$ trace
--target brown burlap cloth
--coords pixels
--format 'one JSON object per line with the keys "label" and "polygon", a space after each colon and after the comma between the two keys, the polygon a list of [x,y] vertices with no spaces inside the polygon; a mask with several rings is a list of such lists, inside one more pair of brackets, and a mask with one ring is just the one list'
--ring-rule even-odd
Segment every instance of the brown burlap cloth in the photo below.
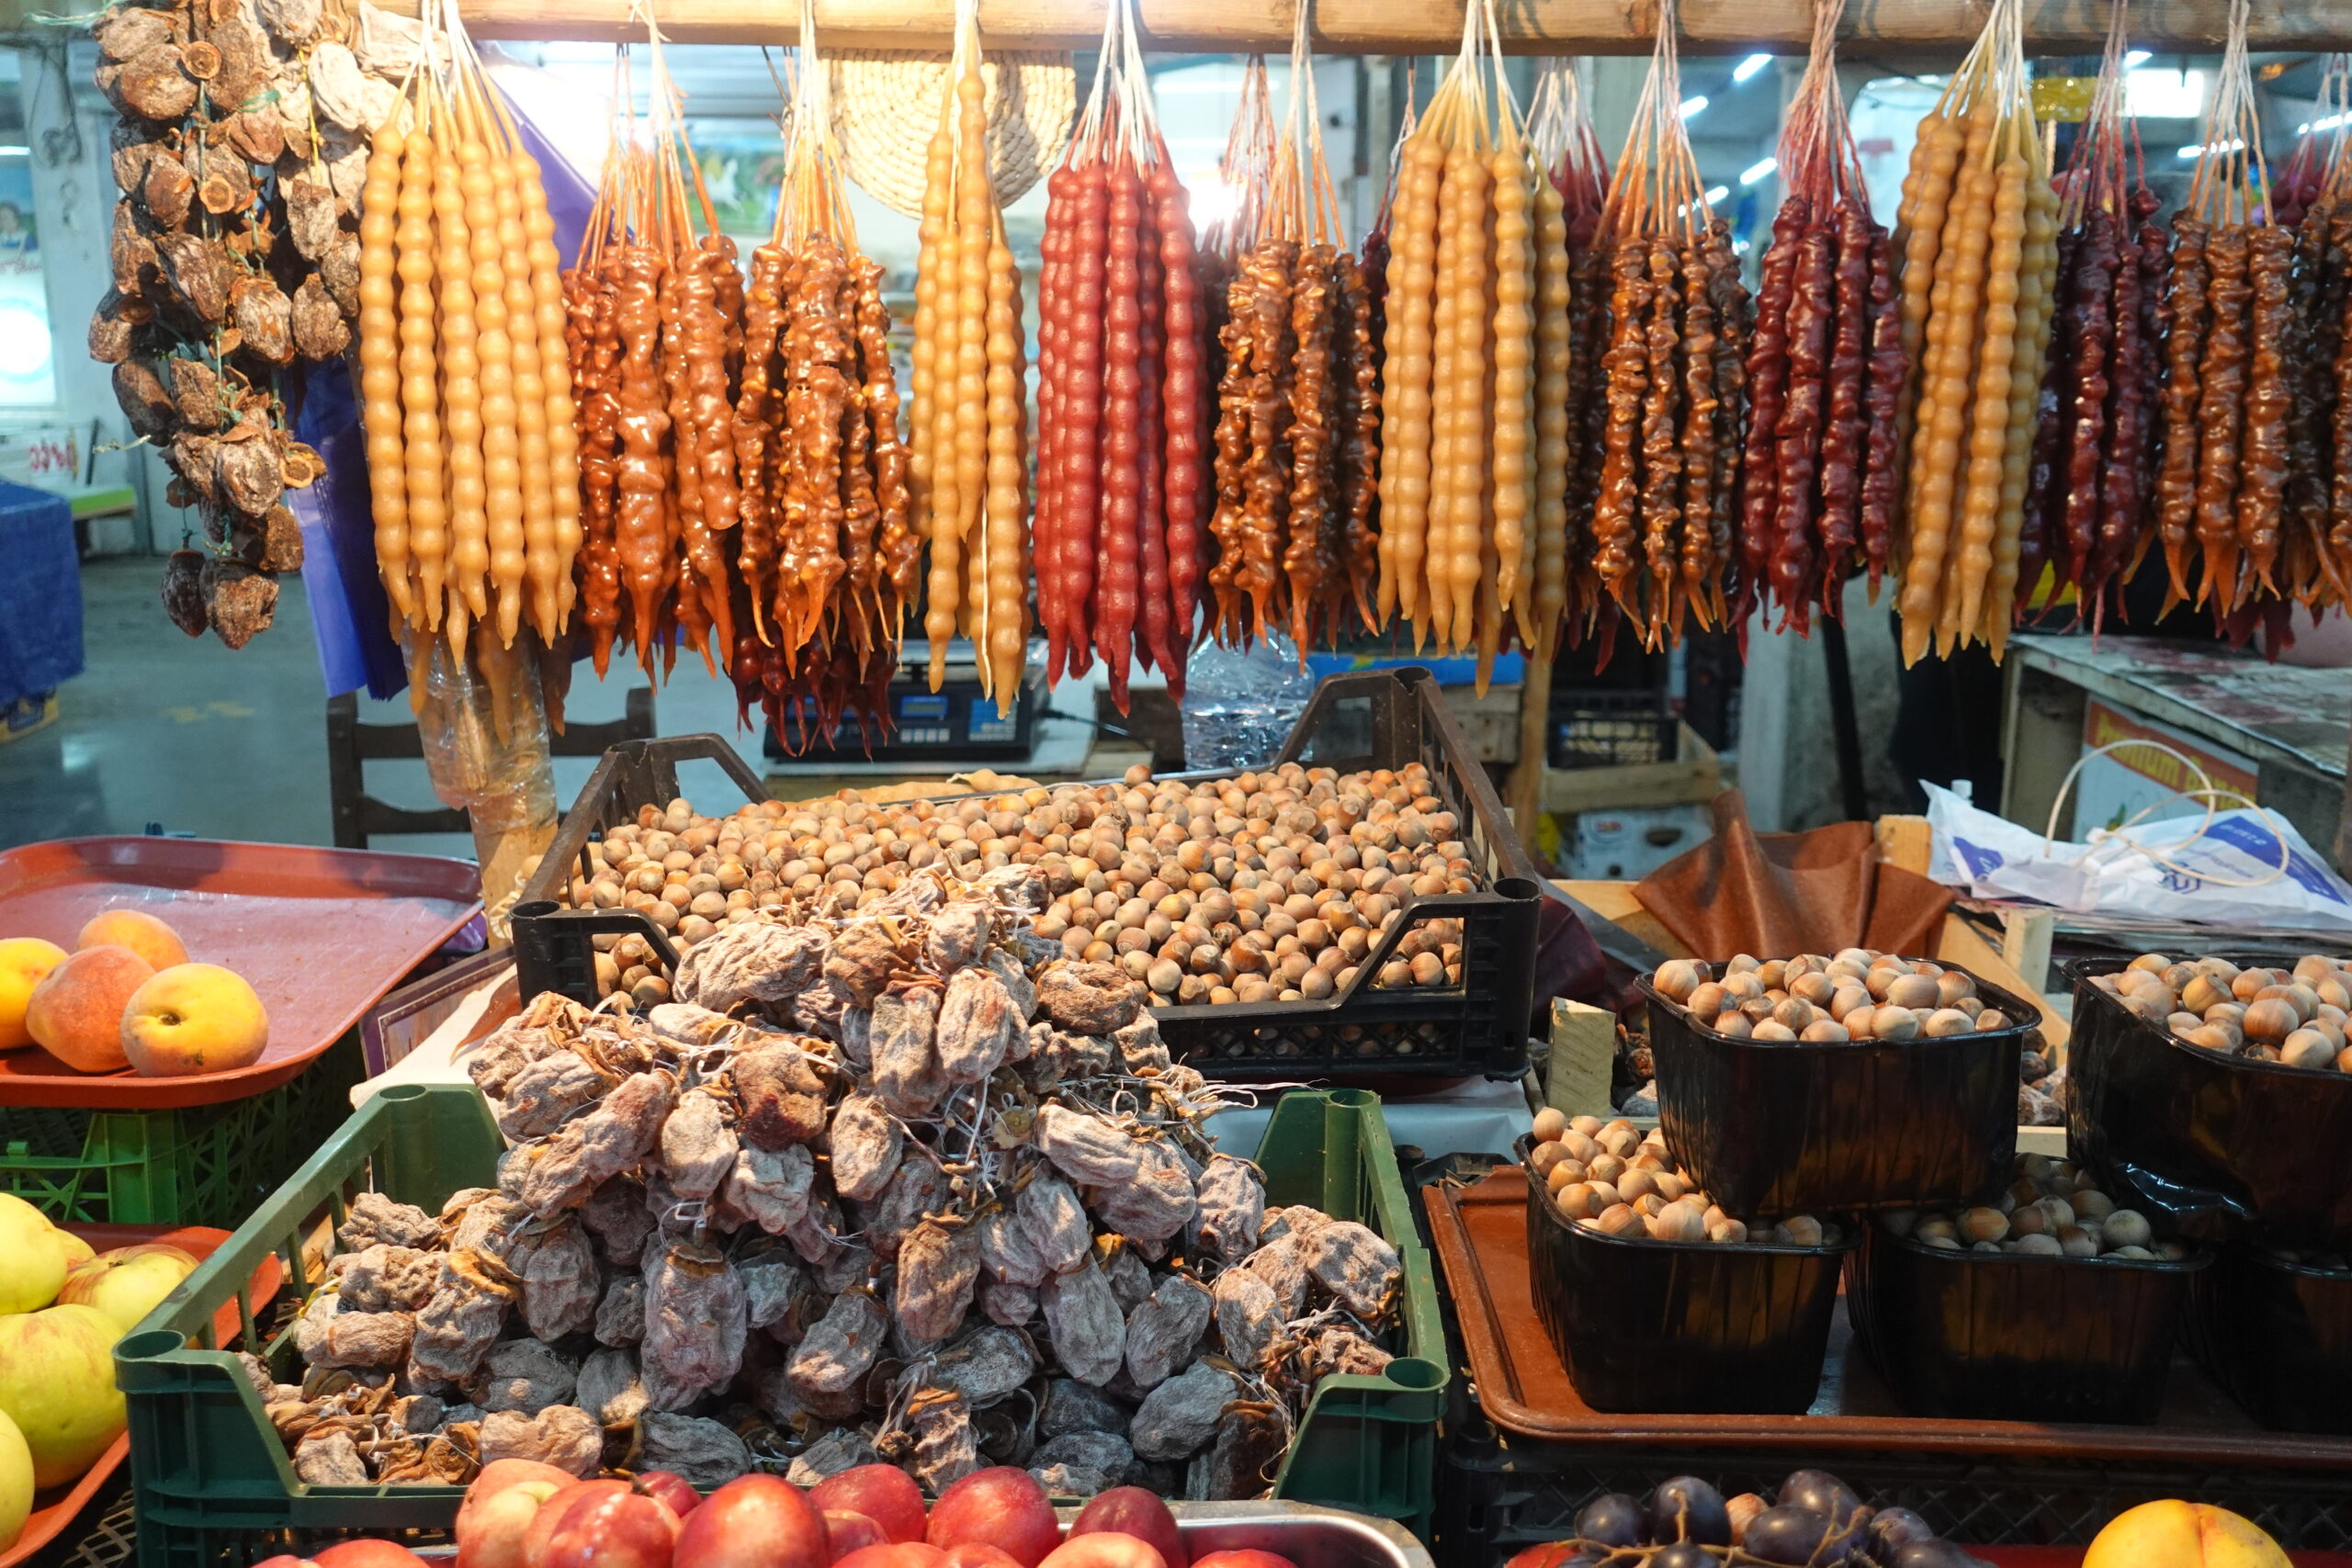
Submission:
{"label": "brown burlap cloth", "polygon": [[1696,957],[1719,962],[1744,952],[1764,960],[1806,953],[1829,953],[1850,945],[1914,955],[1932,954],[1939,924],[1953,897],[1951,890],[1924,876],[1880,861],[1872,824],[1855,820],[1793,834],[1758,834],[1747,818],[1742,795],[1732,789],[1713,801],[1713,837],[1661,867],[1635,886],[1635,897]]}

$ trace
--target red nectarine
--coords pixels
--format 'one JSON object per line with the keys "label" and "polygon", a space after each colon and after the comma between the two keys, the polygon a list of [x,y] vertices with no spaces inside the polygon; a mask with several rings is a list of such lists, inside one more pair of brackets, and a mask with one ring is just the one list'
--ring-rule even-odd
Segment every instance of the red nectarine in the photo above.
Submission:
{"label": "red nectarine", "polygon": [[892,1542],[921,1541],[925,1539],[926,1515],[922,1488],[904,1470],[886,1462],[854,1467],[822,1479],[808,1491],[809,1499],[819,1509],[860,1512],[880,1524]]}
{"label": "red nectarine", "polygon": [[946,1552],[922,1542],[904,1542],[864,1547],[834,1562],[831,1568],[948,1568],[951,1561]]}
{"label": "red nectarine", "polygon": [[1296,1568],[1291,1560],[1278,1554],[1255,1549],[1231,1549],[1216,1551],[1193,1560],[1192,1568]]}
{"label": "red nectarine", "polygon": [[1166,1568],[1165,1561],[1156,1548],[1136,1537],[1121,1533],[1100,1532],[1070,1538],[1047,1557],[1041,1568]]}
{"label": "red nectarine", "polygon": [[826,1568],[832,1557],[823,1514],[799,1488],[775,1475],[755,1473],[741,1476],[716,1490],[686,1518],[677,1536],[673,1568]]}
{"label": "red nectarine", "polygon": [[1166,1502],[1154,1493],[1137,1486],[1120,1486],[1097,1495],[1083,1506],[1069,1528],[1070,1538],[1102,1532],[1123,1533],[1136,1537],[1155,1547],[1170,1568],[1185,1568],[1190,1560],[1174,1518]]}
{"label": "red nectarine", "polygon": [[1036,1568],[1060,1541],[1060,1524],[1042,1486],[1024,1470],[1008,1465],[981,1469],[949,1484],[932,1509],[924,1538],[930,1544],[944,1549],[968,1541],[997,1546],[1023,1568]]}
{"label": "red nectarine", "polygon": [[667,1505],[619,1480],[580,1481],[551,1496],[532,1520],[524,1543],[524,1568],[670,1568],[680,1530],[679,1522]]}

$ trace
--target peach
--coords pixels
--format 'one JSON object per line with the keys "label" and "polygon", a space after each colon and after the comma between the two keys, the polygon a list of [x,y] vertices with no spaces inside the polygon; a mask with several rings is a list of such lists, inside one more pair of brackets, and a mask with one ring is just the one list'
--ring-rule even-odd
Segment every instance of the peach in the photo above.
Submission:
{"label": "peach", "polygon": [[37,938],[0,939],[0,1050],[32,1043],[32,1037],[26,1026],[26,1014],[31,993],[45,976],[67,957],[65,951],[52,943]]}
{"label": "peach", "polygon": [[424,1568],[423,1558],[395,1542],[373,1539],[361,1539],[335,1543],[316,1552],[310,1560],[320,1568]]}
{"label": "peach", "polygon": [[967,1541],[950,1550],[944,1559],[947,1568],[1023,1568],[1017,1561],[995,1547],[982,1543]]}
{"label": "peach", "polygon": [[1167,1503],[1157,1495],[1142,1487],[1122,1486],[1104,1491],[1088,1501],[1070,1526],[1071,1538],[1100,1532],[1124,1533],[1139,1539],[1157,1550],[1170,1568],[1185,1568],[1190,1557],[1182,1541],[1181,1533]]}
{"label": "peach", "polygon": [[949,1549],[967,1541],[993,1545],[1027,1568],[1035,1568],[1060,1543],[1060,1523],[1041,1485],[1024,1470],[1008,1466],[984,1468],[956,1481],[943,1491],[930,1514],[925,1539],[933,1548]]}
{"label": "peach", "polygon": [[119,945],[104,944],[77,950],[48,973],[32,991],[25,1022],[33,1040],[75,1070],[92,1073],[115,1071],[128,1065],[122,1043],[122,1018],[131,997],[155,972],[151,964],[132,950]]}
{"label": "peach", "polygon": [[214,964],[186,963],[154,972],[128,999],[119,1021],[119,1046],[130,1066],[144,1077],[175,1077],[235,1070],[257,1062],[268,1040],[268,1014],[249,983],[233,972]]}
{"label": "peach", "polygon": [[820,1480],[809,1491],[809,1501],[821,1510],[864,1514],[882,1526],[891,1542],[922,1541],[926,1525],[925,1506],[921,1487],[906,1472],[892,1464],[877,1463],[854,1467]]}
{"label": "peach", "polygon": [[[832,1559],[828,1518],[801,1489],[775,1475],[753,1473],[739,1477],[715,1490],[689,1515],[678,1531],[671,1562],[674,1568],[826,1568]],[[887,1543],[879,1524],[871,1524],[873,1544]]]}
{"label": "peach", "polygon": [[831,1568],[948,1568],[951,1561],[949,1554],[923,1542],[905,1542],[862,1547],[834,1560]]}
{"label": "peach", "polygon": [[853,1511],[825,1510],[823,1516],[828,1549],[835,1559],[868,1546],[885,1546],[892,1544],[882,1526],[868,1516]]}
{"label": "peach", "polygon": [[160,919],[135,908],[120,908],[103,911],[85,923],[76,938],[76,951],[109,944],[127,947],[147,961],[152,967],[160,970],[188,962],[188,954],[183,942],[172,927]]}
{"label": "peach", "polygon": [[1104,1532],[1073,1537],[1046,1558],[1040,1568],[1168,1568],[1159,1551],[1148,1543],[1135,1537],[1120,1533]]}

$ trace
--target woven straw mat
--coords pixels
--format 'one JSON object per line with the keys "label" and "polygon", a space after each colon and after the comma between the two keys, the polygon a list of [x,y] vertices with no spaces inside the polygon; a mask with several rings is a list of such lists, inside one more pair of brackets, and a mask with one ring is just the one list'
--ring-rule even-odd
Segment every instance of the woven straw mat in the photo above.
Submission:
{"label": "woven straw mat", "polygon": [[[937,128],[949,82],[949,62],[942,55],[892,51],[843,51],[829,62],[834,130],[850,176],[877,199],[910,217],[921,218],[929,143]],[[1069,139],[1076,113],[1075,73],[1068,52],[993,52],[983,54],[982,70],[987,94],[990,171],[1000,205],[1010,206],[1050,170]]]}

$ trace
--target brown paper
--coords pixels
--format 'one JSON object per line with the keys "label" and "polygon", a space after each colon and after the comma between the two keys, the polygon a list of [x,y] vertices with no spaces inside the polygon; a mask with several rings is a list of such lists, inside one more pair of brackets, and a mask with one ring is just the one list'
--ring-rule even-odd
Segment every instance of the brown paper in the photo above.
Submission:
{"label": "brown paper", "polygon": [[1710,840],[1657,869],[1634,888],[1636,899],[1695,956],[1718,962],[1743,952],[1762,958],[1831,953],[1851,945],[1922,956],[1929,952],[1952,894],[1934,881],[1880,861],[1871,823],[1848,821],[1797,834],[1757,834],[1747,817],[1741,794],[1735,789],[1718,795],[1713,805],[1715,831]]}

